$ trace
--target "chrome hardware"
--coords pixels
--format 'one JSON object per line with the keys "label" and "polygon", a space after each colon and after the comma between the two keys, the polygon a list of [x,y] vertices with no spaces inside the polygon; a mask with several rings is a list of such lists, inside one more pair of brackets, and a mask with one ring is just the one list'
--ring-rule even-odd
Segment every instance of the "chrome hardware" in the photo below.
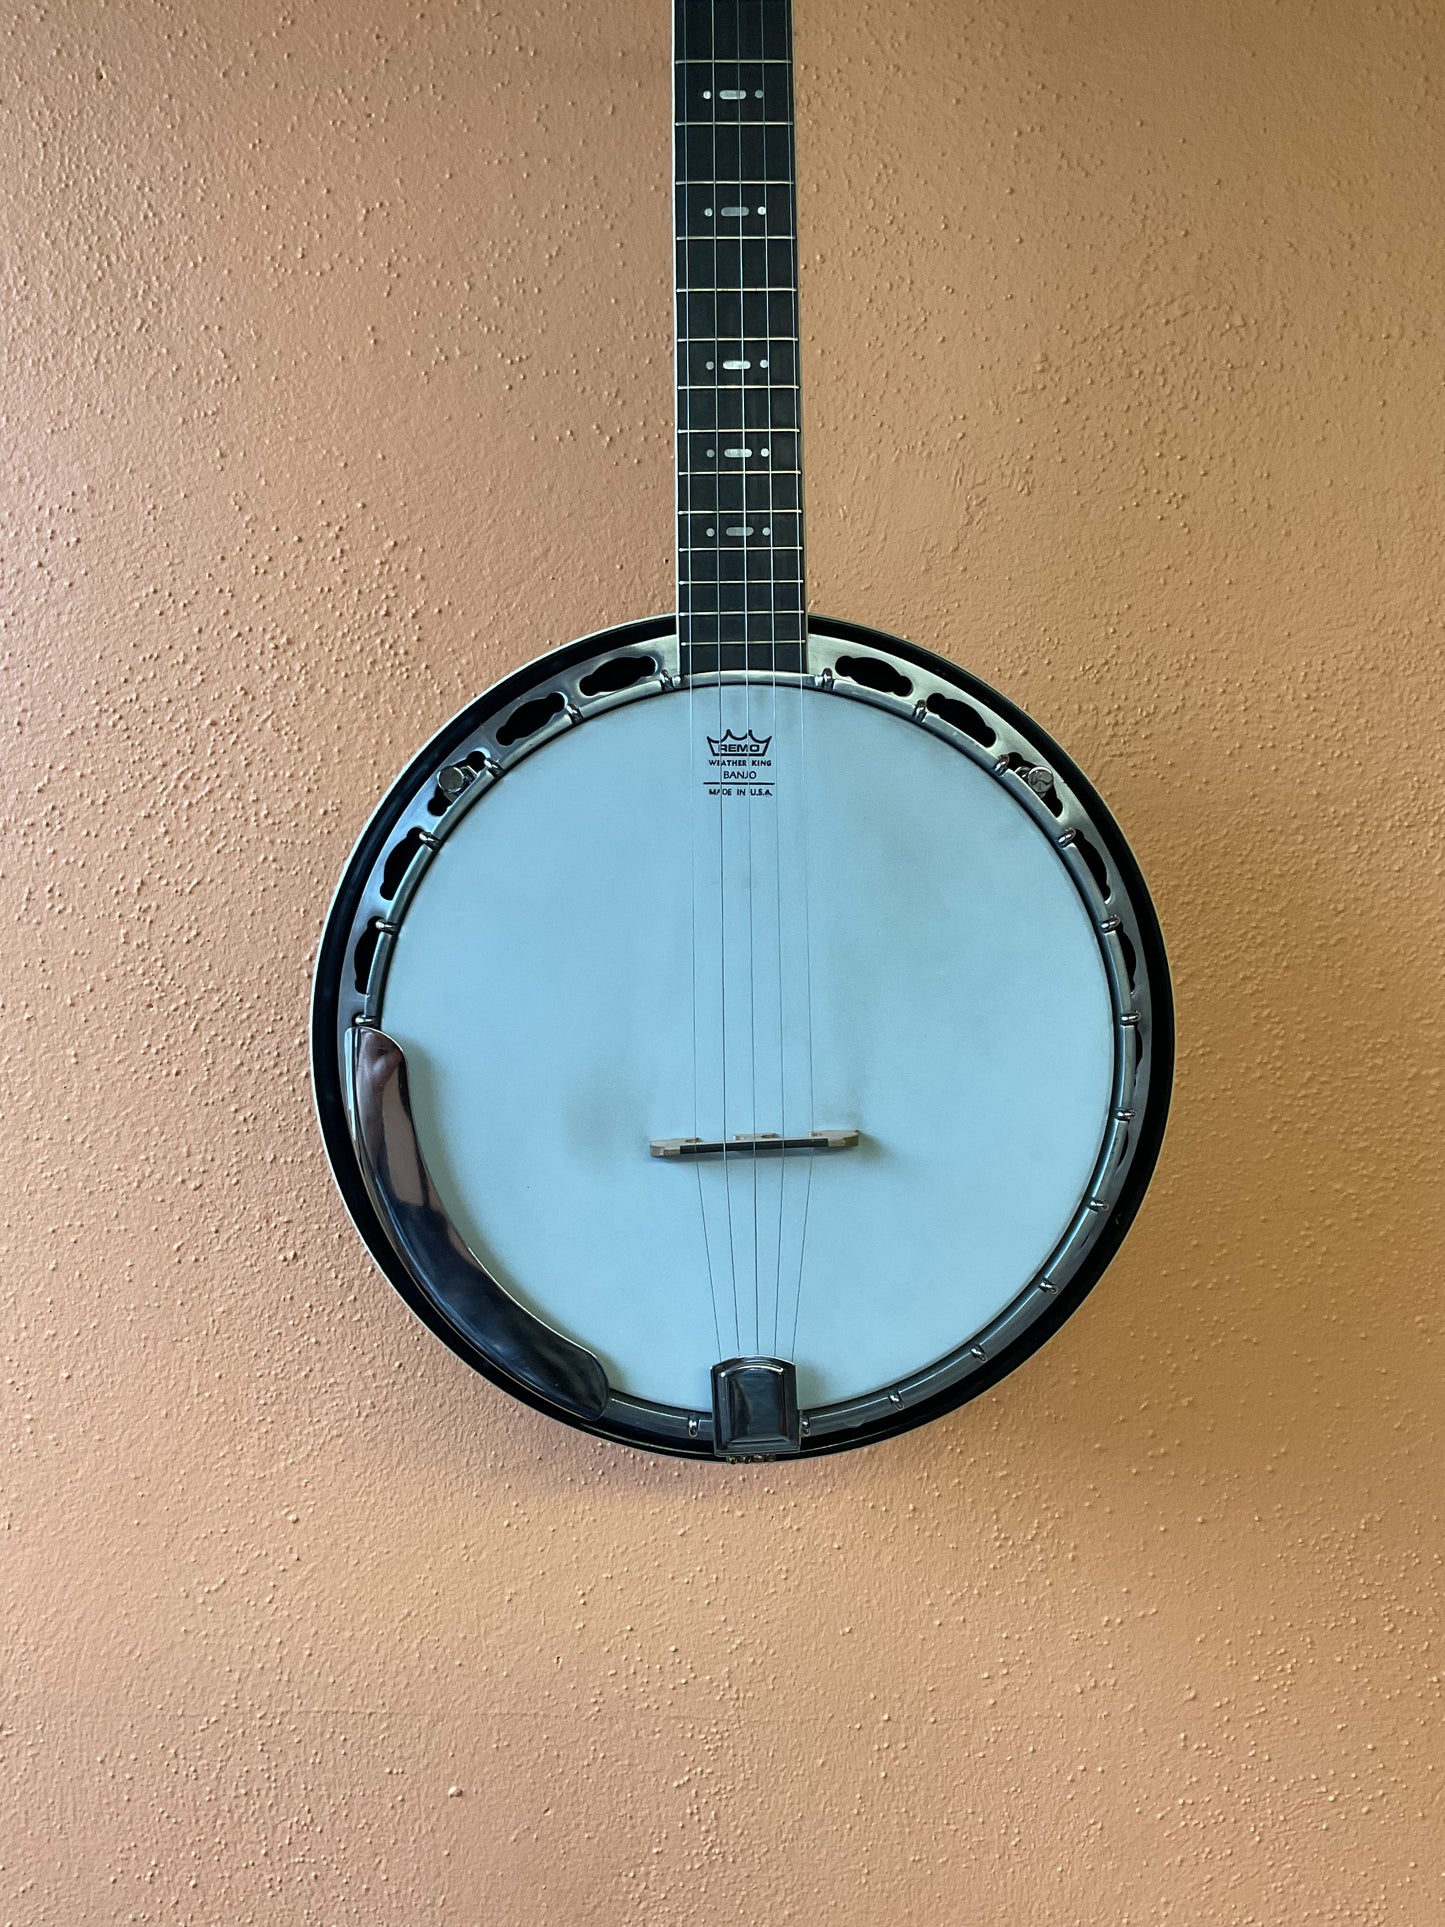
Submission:
{"label": "chrome hardware", "polygon": [[1041,797],[1045,796],[1054,784],[1054,774],[1047,766],[1039,764],[1023,772],[1023,779],[1029,788],[1037,795]]}
{"label": "chrome hardware", "polygon": [[571,698],[564,695],[564,712],[569,724],[575,725],[580,723],[584,720],[582,712]]}
{"label": "chrome hardware", "polygon": [[818,1151],[839,1150],[855,1146],[859,1140],[858,1130],[824,1130],[805,1135],[787,1137],[774,1133],[740,1134],[730,1139],[672,1138],[649,1141],[649,1150],[653,1157],[665,1159],[693,1159],[711,1156],[730,1156],[774,1154],[796,1151]]}
{"label": "chrome hardware", "polygon": [[480,1264],[447,1214],[431,1178],[415,1134],[404,1054],[400,1046],[376,1026],[353,1026],[348,1037],[346,1098],[353,1145],[364,1184],[392,1243],[416,1283],[481,1354],[533,1392],[565,1410],[594,1421],[602,1415],[611,1395],[605,1372],[594,1355],[539,1320],[510,1297]]}
{"label": "chrome hardware", "polygon": [[1055,839],[1059,848],[1067,848],[1073,845],[1077,840],[1077,830],[1069,828],[1059,834]]}
{"label": "chrome hardware", "polygon": [[723,1361],[712,1367],[714,1449],[718,1457],[752,1459],[794,1455],[799,1451],[801,1432],[796,1369],[792,1361],[762,1356],[748,1356]]}
{"label": "chrome hardware", "polygon": [[830,666],[826,666],[819,673],[816,680],[820,690],[825,693],[833,692],[835,685],[835,678],[834,671]]}
{"label": "chrome hardware", "polygon": [[438,772],[436,779],[437,787],[448,802],[455,801],[475,780],[476,772],[464,764],[447,765]]}

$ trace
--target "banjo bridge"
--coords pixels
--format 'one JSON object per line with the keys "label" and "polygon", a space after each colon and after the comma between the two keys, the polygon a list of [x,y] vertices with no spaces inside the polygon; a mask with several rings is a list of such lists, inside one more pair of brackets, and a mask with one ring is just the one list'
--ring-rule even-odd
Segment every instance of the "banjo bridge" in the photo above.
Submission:
{"label": "banjo bridge", "polygon": [[666,1159],[695,1159],[707,1157],[751,1156],[797,1152],[837,1151],[856,1146],[860,1140],[858,1130],[822,1130],[800,1135],[785,1135],[774,1133],[738,1134],[729,1139],[706,1139],[698,1137],[680,1137],[650,1140],[649,1150],[652,1157]]}

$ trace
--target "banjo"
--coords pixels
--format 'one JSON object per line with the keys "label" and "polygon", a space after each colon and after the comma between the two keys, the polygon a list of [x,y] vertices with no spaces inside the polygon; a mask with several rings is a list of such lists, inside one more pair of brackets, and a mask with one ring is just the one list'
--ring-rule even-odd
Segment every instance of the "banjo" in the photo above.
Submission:
{"label": "banjo", "polygon": [[1165,1123],[1174,1053],[1170,987],[1159,928],[1135,860],[1098,793],[1035,721],[948,659],[893,636],[809,613],[805,589],[790,0],[674,0],[677,613],[606,629],[549,652],[482,694],[424,747],[381,801],[348,862],[324,930],[313,993],[313,1063],[321,1130],[343,1201],[381,1270],[424,1322],[481,1375],[554,1418],[608,1439],[672,1454],[752,1462],[859,1447],[922,1424],[981,1392],[1028,1357],[1075,1310],[1121,1244],[1153,1171]]}

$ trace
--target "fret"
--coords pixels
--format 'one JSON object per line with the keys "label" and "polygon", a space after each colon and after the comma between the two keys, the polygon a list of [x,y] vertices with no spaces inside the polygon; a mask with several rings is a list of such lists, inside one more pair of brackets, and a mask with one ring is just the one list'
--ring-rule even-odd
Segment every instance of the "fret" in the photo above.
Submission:
{"label": "fret", "polygon": [[779,185],[792,180],[792,126],[788,123],[736,123],[680,124],[675,129],[674,151],[680,182],[685,185],[709,180],[720,184],[752,182]]}
{"label": "fret", "polygon": [[689,475],[724,474],[729,472],[778,475],[798,471],[798,430],[749,430],[747,439],[731,439],[741,431],[712,428],[683,428],[678,433],[678,457],[681,469]]}
{"label": "fret", "polygon": [[[703,356],[703,372],[714,372],[714,361],[737,358],[738,354],[790,352],[801,338],[795,333],[764,333],[752,336],[717,334],[700,336],[691,330],[679,343],[683,350]],[[774,381],[777,386],[782,378],[775,374]]]}
{"label": "fret", "polygon": [[797,339],[797,298],[791,289],[766,291],[726,289],[685,289],[677,306],[683,310],[684,332],[690,338],[706,337],[715,341],[745,337],[760,338],[778,336]]}
{"label": "fret", "polygon": [[[801,544],[778,539],[779,532],[771,519],[756,511],[745,524],[724,526],[719,534],[713,531],[716,523],[731,524],[731,517],[689,514],[679,518],[681,525],[691,521],[708,524],[707,529],[692,540],[686,539],[692,531],[680,526],[678,548],[681,555],[705,555],[715,558],[721,553],[750,553],[749,543],[759,551],[781,556],[802,553]],[[740,527],[747,530],[746,534],[738,532]]]}
{"label": "fret", "polygon": [[745,359],[752,362],[759,375],[774,387],[797,386],[797,344],[795,336],[765,336],[697,337],[683,330],[678,341],[678,371],[688,378],[683,385],[694,387],[716,387],[741,380],[744,371],[728,365]]}
{"label": "fret", "polygon": [[696,290],[715,291],[724,289],[776,291],[794,295],[797,281],[796,246],[792,236],[747,235],[679,239],[675,251],[676,282],[679,295]]}
{"label": "fret", "polygon": [[679,472],[679,514],[701,514],[715,519],[764,514],[798,512],[799,471],[770,472],[765,470],[752,472],[740,469],[730,474]]}
{"label": "fret", "polygon": [[716,467],[702,468],[684,466],[681,471],[683,478],[695,482],[715,481],[721,484],[735,476],[746,480],[763,479],[773,482],[785,477],[801,475],[801,469],[796,467],[778,467],[769,462],[759,462],[750,468],[740,461],[738,467],[731,469]]}
{"label": "fret", "polygon": [[791,66],[791,19],[786,0],[732,0],[732,4],[715,8],[711,0],[677,0],[675,11],[675,52],[687,65],[695,61],[779,61]]}
{"label": "fret", "polygon": [[681,668],[684,676],[714,674],[720,668],[724,670],[747,667],[781,675],[804,673],[805,650],[800,643],[787,642],[769,647],[765,645],[713,644],[690,645],[685,643],[681,650]]}
{"label": "fret", "polygon": [[782,499],[783,491],[796,489],[801,470],[796,465],[778,465],[759,459],[721,458],[705,466],[689,466],[685,461],[678,467],[680,501],[688,512],[729,516],[752,513],[775,508],[781,512],[796,510],[797,503]]}
{"label": "fret", "polygon": [[716,544],[705,548],[679,547],[680,568],[679,581],[684,593],[704,585],[753,583],[761,585],[784,600],[796,600],[802,589],[802,549],[789,545],[775,547],[764,539],[759,545],[735,543]]}
{"label": "fret", "polygon": [[[707,382],[678,382],[678,389],[684,393],[693,388],[701,395],[731,395],[745,393],[798,394],[798,383],[772,379],[767,370],[767,360],[737,360],[730,355],[720,361],[710,354],[703,364],[703,375],[711,368],[713,373]],[[710,340],[691,344],[695,347],[714,347]]]}
{"label": "fret", "polygon": [[679,606],[694,612],[744,607],[747,602],[782,611],[803,607],[804,601],[802,552],[796,549],[776,553],[765,545],[760,550],[725,550],[710,556],[696,551],[681,552],[684,564],[679,576]]}
{"label": "fret", "polygon": [[769,382],[766,375],[761,382],[749,382],[744,375],[734,382],[678,382],[678,395],[796,395],[799,385],[795,382]]}
{"label": "fret", "polygon": [[679,459],[683,467],[691,473],[703,473],[718,463],[743,462],[754,468],[765,466],[777,472],[797,467],[797,429],[790,427],[761,426],[745,429],[724,424],[680,428],[678,433]]}
{"label": "fret", "polygon": [[690,622],[727,617],[739,618],[748,638],[767,636],[787,614],[783,601],[790,603],[793,612],[802,613],[801,584],[795,581],[790,585],[771,585],[765,581],[757,586],[752,604],[745,606],[718,606],[730,591],[742,588],[741,584],[702,584],[684,585],[679,604],[680,614]]}
{"label": "fret", "polygon": [[686,285],[679,284],[677,290],[679,300],[695,299],[699,297],[733,295],[774,295],[787,297],[790,302],[795,298],[795,289],[786,282],[757,285],[738,285],[735,279],[727,276],[718,276]]}
{"label": "fret", "polygon": [[[798,512],[770,506],[742,509],[680,511],[678,518],[678,541],[680,550],[714,551],[746,541],[769,543],[778,549],[802,552],[802,523]],[[733,533],[739,528],[751,531],[745,536]]]}
{"label": "fret", "polygon": [[730,643],[748,644],[758,652],[749,666],[769,667],[769,647],[789,642],[802,642],[806,631],[806,618],[801,610],[762,613],[735,611],[683,614],[685,633],[684,645]]}
{"label": "fret", "polygon": [[[700,438],[708,440],[707,457],[713,460],[713,446],[720,437],[728,440],[730,447],[747,446],[751,454],[791,464],[796,456],[796,446],[787,439],[797,435],[798,390],[791,386],[771,390],[762,383],[748,388],[692,389],[680,392],[678,412],[679,451],[686,457],[685,465],[698,466],[695,457]],[[683,448],[684,437],[693,438]],[[787,456],[777,452],[781,444]]]}
{"label": "fret", "polygon": [[795,470],[784,474],[761,471],[752,473],[742,470],[726,475],[713,474],[697,475],[682,469],[678,476],[678,513],[701,513],[716,516],[748,515],[766,512],[795,512],[801,509],[800,477]]}
{"label": "fret", "polygon": [[678,91],[675,125],[779,125],[791,128],[791,76],[785,63],[768,66],[751,62],[715,62],[684,69]]}
{"label": "fret", "polygon": [[799,397],[796,387],[772,388],[760,385],[752,387],[686,389],[680,390],[679,431],[685,433],[764,431],[772,437],[773,433],[797,433]]}
{"label": "fret", "polygon": [[[784,557],[802,554],[802,543],[786,539],[798,531],[788,525],[793,512],[758,509],[713,511],[683,510],[678,515],[678,555],[706,555],[714,561],[720,556],[737,556],[766,553]],[[748,535],[733,534],[736,528],[748,528]],[[792,565],[780,560],[780,569]]]}
{"label": "fret", "polygon": [[692,639],[720,641],[764,641],[769,637],[801,639],[805,625],[805,612],[796,597],[789,607],[756,602],[749,608],[740,601],[733,607],[682,608],[681,612]]}
{"label": "fret", "polygon": [[758,224],[774,236],[792,236],[795,228],[793,182],[736,181],[722,182],[714,180],[680,184],[674,196],[674,228],[677,233],[705,237],[712,233],[735,235]]}
{"label": "fret", "polygon": [[801,642],[806,628],[805,618],[800,611],[783,614],[726,611],[715,615],[682,615],[681,623],[685,633],[684,649],[690,645],[745,644],[757,649],[759,654],[750,666],[766,669],[773,667],[772,649]]}
{"label": "fret", "polygon": [[775,464],[770,461],[722,460],[714,456],[709,462],[694,464],[680,458],[677,467],[680,503],[703,512],[731,513],[734,508],[749,511],[774,506],[780,509],[799,509],[799,502],[783,498],[788,489],[796,492],[800,469],[795,463]]}
{"label": "fret", "polygon": [[[787,643],[801,643],[805,635],[805,616],[794,610],[767,619],[735,612],[706,615],[684,616],[684,649],[696,645],[747,644],[749,666],[764,669],[771,667],[771,650]],[[741,666],[742,655],[735,654],[724,666]]]}
{"label": "fret", "polygon": [[[725,509],[720,511],[682,509],[677,514],[679,559],[693,558],[688,567],[702,566],[695,559],[706,556],[708,567],[717,567],[728,580],[740,569],[750,565],[745,558],[770,555],[776,557],[778,570],[785,573],[796,566],[794,559],[804,552],[801,542],[786,539],[798,531],[788,525],[793,511],[774,512],[767,508],[744,510]],[[752,531],[747,535],[729,533],[738,527]]]}
{"label": "fret", "polygon": [[[723,611],[716,614],[690,614],[684,611],[681,619],[686,628],[688,643],[733,642],[757,645],[765,651],[778,644],[801,640],[805,625],[801,611],[782,615],[767,611]],[[758,667],[771,667],[771,655],[765,655]]]}
{"label": "fret", "polygon": [[[716,580],[709,578],[694,578],[680,586],[679,610],[686,615],[739,614],[755,619],[755,634],[787,607],[802,609],[802,584],[800,578],[773,581],[765,573],[760,578]],[[744,599],[743,592],[751,589],[751,600]]]}
{"label": "fret", "polygon": [[691,609],[684,606],[680,612],[688,641],[764,641],[768,638],[801,640],[805,632],[806,615],[800,601],[795,599],[790,606],[772,606],[747,608]]}
{"label": "fret", "polygon": [[802,606],[802,577],[797,574],[794,557],[793,573],[786,575],[771,576],[765,567],[760,574],[700,575],[681,581],[681,608],[693,614],[745,613],[755,615],[796,613]]}
{"label": "fret", "polygon": [[713,590],[759,585],[776,595],[784,595],[791,588],[794,600],[803,580],[798,572],[798,550],[780,551],[766,544],[758,548],[719,549],[705,556],[696,550],[686,552],[693,559],[684,573],[683,586],[686,592],[694,592],[703,587]]}

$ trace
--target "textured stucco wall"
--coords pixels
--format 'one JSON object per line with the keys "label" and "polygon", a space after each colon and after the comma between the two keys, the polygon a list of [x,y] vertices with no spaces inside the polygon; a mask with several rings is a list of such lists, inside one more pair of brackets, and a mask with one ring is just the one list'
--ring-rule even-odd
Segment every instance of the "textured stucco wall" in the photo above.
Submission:
{"label": "textured stucco wall", "polygon": [[1361,1924],[1430,1927],[1441,1919],[1439,1528],[1441,513],[1445,12],[1427,4],[798,0],[813,602],[953,652],[1036,711],[1096,777],[1138,846],[1172,942],[1183,1039],[1175,1114],[1156,1186],[1124,1256],[1082,1313],[1020,1374],[941,1425],[865,1455],[751,1472],[672,1465],[592,1444],[496,1396],[415,1324],[362,1255],[323,1167],[304,1073],[308,970],[329,890],[373,797],[420,739],[498,671],[565,637],[670,603],[667,0],[404,5],[398,0],[54,0],[0,20],[4,735],[4,1332],[0,1920],[16,1925],[642,1922]]}

